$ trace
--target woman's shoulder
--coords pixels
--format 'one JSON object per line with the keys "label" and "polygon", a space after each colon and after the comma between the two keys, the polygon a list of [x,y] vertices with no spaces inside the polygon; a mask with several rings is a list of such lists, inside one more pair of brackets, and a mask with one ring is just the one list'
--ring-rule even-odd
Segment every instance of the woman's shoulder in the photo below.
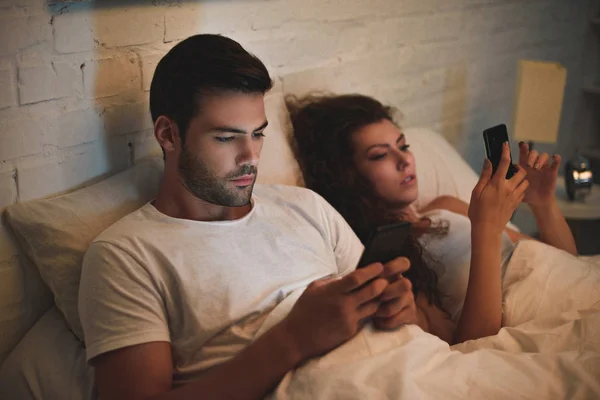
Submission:
{"label": "woman's shoulder", "polygon": [[444,195],[436,198],[423,207],[419,210],[418,210],[420,214],[424,214],[440,210],[445,210],[454,213],[466,216],[468,212],[469,205],[465,202],[453,196]]}

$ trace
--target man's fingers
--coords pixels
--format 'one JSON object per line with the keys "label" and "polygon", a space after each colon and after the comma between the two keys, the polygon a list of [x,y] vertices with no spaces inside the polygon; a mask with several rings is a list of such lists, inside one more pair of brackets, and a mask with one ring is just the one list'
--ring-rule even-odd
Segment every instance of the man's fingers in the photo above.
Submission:
{"label": "man's fingers", "polygon": [[415,312],[413,307],[405,307],[402,311],[390,317],[382,317],[374,316],[373,319],[377,326],[381,329],[393,329],[398,327],[404,324],[413,324],[417,323],[416,318]]}
{"label": "man's fingers", "polygon": [[356,305],[358,306],[362,305],[379,297],[384,291],[388,287],[389,283],[384,279],[376,279],[361,287],[353,292],[354,293],[349,294],[354,300]]}
{"label": "man's fingers", "polygon": [[337,281],[330,284],[341,293],[348,293],[358,288],[373,279],[380,276],[383,272],[383,265],[380,263],[374,263],[362,268],[359,268]]}
{"label": "man's fingers", "polygon": [[500,161],[498,168],[494,174],[493,179],[500,181],[505,179],[509,168],[511,164],[510,150],[508,142],[504,142],[502,146],[502,153]]}
{"label": "man's fingers", "polygon": [[393,260],[385,264],[384,265],[384,270],[383,277],[387,279],[391,279],[392,280],[401,277],[401,274],[407,271],[410,267],[410,262],[408,258],[404,257],[398,257]]}
{"label": "man's fingers", "polygon": [[406,293],[412,293],[412,284],[410,280],[406,278],[402,278],[397,281],[392,283],[385,289],[380,298],[381,301],[388,301],[400,297]]}
{"label": "man's fingers", "polygon": [[404,308],[409,307],[414,303],[414,297],[411,291],[407,292],[404,292],[401,296],[391,300],[387,301],[381,303],[379,309],[375,315],[379,317],[389,317],[401,312]]}
{"label": "man's fingers", "polygon": [[368,302],[361,305],[357,310],[359,318],[362,319],[368,318],[373,316],[378,310],[380,306],[380,301],[378,300],[373,300]]}

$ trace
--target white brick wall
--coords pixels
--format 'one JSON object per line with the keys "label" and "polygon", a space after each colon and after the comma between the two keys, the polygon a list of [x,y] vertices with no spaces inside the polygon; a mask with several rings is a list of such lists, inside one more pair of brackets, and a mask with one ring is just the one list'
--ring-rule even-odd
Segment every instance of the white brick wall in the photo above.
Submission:
{"label": "white brick wall", "polygon": [[[48,7],[45,0],[0,0],[0,210],[11,204],[65,191],[126,167],[149,154],[161,154],[154,139],[148,108],[148,92],[155,67],[161,56],[178,41],[200,32],[227,33],[263,59],[285,92],[300,93],[319,88],[343,93],[353,91],[373,95],[399,108],[404,115],[403,125],[428,125],[442,132],[477,169],[482,156],[481,129],[503,121],[510,124],[517,60],[524,57],[562,62],[569,72],[559,144],[548,149],[560,149],[566,155],[576,146],[595,142],[589,125],[590,131],[572,132],[579,118],[583,39],[589,31],[588,20],[592,0],[300,0],[124,2],[117,7],[87,3]],[[22,259],[4,225],[0,225],[0,278],[15,281],[13,293],[3,293],[1,301],[18,301],[21,292],[20,271]]]}

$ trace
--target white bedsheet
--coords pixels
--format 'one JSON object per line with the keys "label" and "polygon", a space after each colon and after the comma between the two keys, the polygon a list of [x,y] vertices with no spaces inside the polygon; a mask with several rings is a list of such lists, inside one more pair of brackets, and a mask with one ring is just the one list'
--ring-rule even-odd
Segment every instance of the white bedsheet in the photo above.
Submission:
{"label": "white bedsheet", "polygon": [[[517,247],[506,274],[506,302],[505,325],[498,335],[464,343],[452,347],[414,326],[408,326],[393,332],[379,332],[366,328],[358,336],[324,357],[310,361],[285,377],[271,397],[278,400],[331,399],[523,399],[600,399],[600,257],[578,259],[538,243],[524,242]],[[95,399],[93,392],[93,371],[85,362],[85,350],[69,329],[59,311],[53,308],[30,331],[0,370],[0,399]],[[261,333],[285,316],[300,294],[296,292],[286,298],[270,315],[261,328]]]}
{"label": "white bedsheet", "polygon": [[[281,400],[348,399],[600,399],[600,271],[599,260],[578,258],[535,241],[522,241],[517,247],[508,266],[504,282],[505,309],[504,325],[499,334],[449,347],[446,343],[414,326],[407,326],[392,332],[381,332],[367,327],[351,340],[324,356],[310,361],[286,375],[270,398]],[[300,293],[296,294],[279,305],[267,320],[262,332],[285,316]]]}

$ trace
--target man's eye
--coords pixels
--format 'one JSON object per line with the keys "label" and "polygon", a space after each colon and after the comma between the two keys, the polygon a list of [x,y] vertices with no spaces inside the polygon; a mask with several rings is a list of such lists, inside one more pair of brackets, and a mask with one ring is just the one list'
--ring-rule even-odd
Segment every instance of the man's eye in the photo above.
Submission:
{"label": "man's eye", "polygon": [[402,146],[400,146],[400,150],[404,152],[408,151],[408,150],[410,147],[410,145],[406,144]]}
{"label": "man's eye", "polygon": [[229,142],[233,140],[235,138],[232,136],[228,137],[215,137],[216,140],[220,142]]}
{"label": "man's eye", "polygon": [[265,136],[263,132],[255,132],[254,134],[253,132],[253,137],[258,138],[264,138]]}

